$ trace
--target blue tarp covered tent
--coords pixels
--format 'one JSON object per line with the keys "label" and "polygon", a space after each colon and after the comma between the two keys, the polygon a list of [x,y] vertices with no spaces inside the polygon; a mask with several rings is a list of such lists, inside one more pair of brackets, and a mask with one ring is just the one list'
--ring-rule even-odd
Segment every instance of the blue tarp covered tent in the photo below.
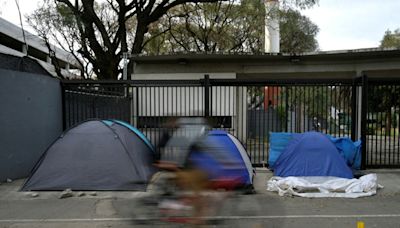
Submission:
{"label": "blue tarp covered tent", "polygon": [[203,143],[205,143],[209,153],[201,153],[191,152],[190,156],[190,160],[195,163],[195,165],[207,171],[211,179],[225,178],[235,180],[241,186],[252,186],[253,182],[254,171],[247,153],[241,143],[234,136],[224,131],[214,130],[209,132]]}
{"label": "blue tarp covered tent", "polygon": [[315,132],[308,132],[306,133],[293,135],[291,140],[286,148],[278,158],[273,166],[275,176],[287,177],[290,176],[332,176],[346,178],[354,178],[351,170],[347,165],[344,159],[340,154],[336,147],[326,135]]}
{"label": "blue tarp covered tent", "polygon": [[[349,138],[345,137],[337,138],[329,135],[325,135],[333,142],[336,147],[338,151],[345,160],[348,166],[355,170],[359,170],[361,165],[361,140],[354,142]],[[268,163],[270,167],[273,167],[275,162],[283,151],[284,151],[291,140],[294,136],[300,134],[298,133],[274,132],[270,132],[270,145]]]}

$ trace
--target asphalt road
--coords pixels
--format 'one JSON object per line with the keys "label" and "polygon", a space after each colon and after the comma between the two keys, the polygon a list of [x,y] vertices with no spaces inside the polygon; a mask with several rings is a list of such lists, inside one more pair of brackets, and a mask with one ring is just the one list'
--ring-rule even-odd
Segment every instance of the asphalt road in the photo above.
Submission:
{"label": "asphalt road", "polygon": [[[366,227],[400,227],[400,195],[386,196],[379,196],[356,199],[319,199],[285,198],[257,194],[231,198],[224,203],[222,209],[217,215],[207,218],[218,224],[209,227],[357,227],[357,221],[363,221]],[[48,199],[0,200],[0,227],[113,227],[149,227],[153,226],[164,227],[178,227],[182,225],[162,222],[152,214],[148,215],[148,209],[135,199],[128,199],[108,198],[103,199],[74,197],[66,199]]]}
{"label": "asphalt road", "polygon": [[[333,227],[343,227],[356,228],[359,221],[364,222],[365,228],[374,227],[400,227],[400,170],[378,171],[378,182],[385,186],[376,196],[354,199],[333,198],[317,199],[311,199],[296,197],[281,197],[265,190],[265,182],[272,174],[268,172],[258,172],[255,184],[258,194],[248,195],[242,195],[228,198],[221,206],[219,212],[206,218],[212,224],[204,227],[250,227],[254,228],[267,227],[293,227],[297,228],[314,227],[322,228]],[[140,202],[147,193],[129,192],[99,192],[94,196],[87,195],[82,197],[75,196],[70,198],[58,199],[59,192],[39,192],[39,197],[32,197],[18,190],[23,180],[0,185],[0,227],[14,228],[27,227],[50,227],[58,228],[81,227],[93,228],[118,227],[186,227],[185,225],[160,221],[157,207],[146,205]]]}

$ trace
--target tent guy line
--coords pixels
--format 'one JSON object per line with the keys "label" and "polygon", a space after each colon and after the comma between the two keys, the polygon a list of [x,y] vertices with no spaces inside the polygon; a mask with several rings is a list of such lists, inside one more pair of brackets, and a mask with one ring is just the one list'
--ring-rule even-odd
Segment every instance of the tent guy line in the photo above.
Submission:
{"label": "tent guy line", "polygon": [[[330,218],[383,218],[400,218],[400,214],[367,214],[363,215],[283,215],[261,216],[221,216],[203,217],[204,219],[221,220],[228,220],[251,219],[304,219],[315,218],[319,219]],[[58,222],[62,223],[65,222],[114,222],[137,221],[148,221],[159,220],[159,217],[148,217],[144,218],[139,217],[135,218],[86,218],[52,219],[0,219],[0,223],[34,223],[45,222],[49,223]]]}

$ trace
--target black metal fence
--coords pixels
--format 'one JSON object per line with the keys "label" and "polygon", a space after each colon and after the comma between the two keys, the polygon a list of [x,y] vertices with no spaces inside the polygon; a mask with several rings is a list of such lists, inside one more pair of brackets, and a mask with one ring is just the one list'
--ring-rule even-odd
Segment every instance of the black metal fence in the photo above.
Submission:
{"label": "black metal fence", "polygon": [[375,81],[368,81],[367,99],[366,130],[366,166],[371,168],[400,167],[400,136],[399,132],[400,126],[399,120],[400,108],[400,82],[395,80],[383,81],[385,80]]}
{"label": "black metal fence", "polygon": [[93,118],[108,119],[120,119],[129,122],[131,114],[130,110],[131,102],[130,96],[126,92],[126,86],[122,84],[115,85],[111,87],[107,86],[91,84],[77,84],[71,85],[67,83],[64,83],[63,87],[63,114],[64,128],[68,128],[82,121]]}
{"label": "black metal fence", "polygon": [[172,81],[109,81],[105,82],[71,81],[63,83],[64,105],[64,126],[69,127],[88,118],[115,118],[129,122],[143,132],[157,146],[162,134],[166,130],[172,130],[166,123],[177,117],[207,117],[213,128],[226,130],[238,138],[245,146],[254,165],[259,166],[267,165],[268,157],[270,132],[302,132],[314,130],[339,137],[350,137],[354,140],[363,138],[363,167],[391,167],[400,166],[399,155],[399,104],[393,101],[386,103],[380,100],[389,97],[398,102],[399,96],[391,96],[392,92],[387,92],[388,96],[378,96],[386,89],[396,92],[400,87],[391,85],[381,85],[376,82],[367,83],[366,77],[355,80],[297,80],[261,81],[209,79],[207,75],[203,80]]}

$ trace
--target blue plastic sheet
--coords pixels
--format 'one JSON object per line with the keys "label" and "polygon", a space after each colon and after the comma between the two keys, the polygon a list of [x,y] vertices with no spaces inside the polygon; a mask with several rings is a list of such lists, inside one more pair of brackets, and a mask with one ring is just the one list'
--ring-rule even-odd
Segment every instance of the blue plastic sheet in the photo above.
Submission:
{"label": "blue plastic sheet", "polygon": [[284,151],[290,141],[296,133],[275,132],[270,132],[270,146],[268,163],[271,168],[275,163],[275,162],[283,151]]}

